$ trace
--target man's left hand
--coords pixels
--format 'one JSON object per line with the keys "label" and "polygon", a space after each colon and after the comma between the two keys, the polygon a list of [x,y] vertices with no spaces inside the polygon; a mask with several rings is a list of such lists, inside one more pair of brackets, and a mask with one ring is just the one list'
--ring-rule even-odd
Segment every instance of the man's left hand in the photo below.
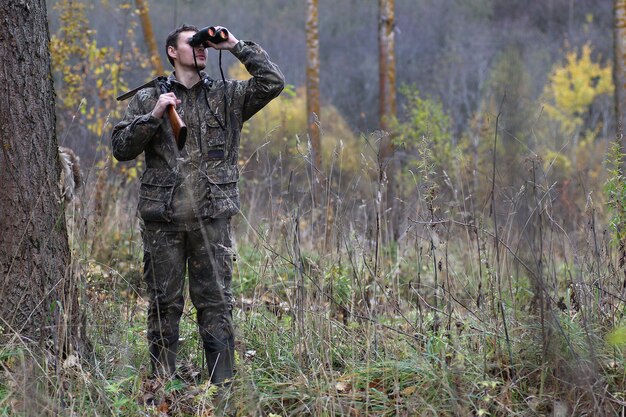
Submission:
{"label": "man's left hand", "polygon": [[[239,41],[233,34],[232,32],[228,31],[229,35],[228,39],[222,42],[216,44],[209,41],[207,41],[208,46],[213,48],[217,50],[232,50]],[[218,31],[224,27],[221,26],[215,26],[216,31]]]}

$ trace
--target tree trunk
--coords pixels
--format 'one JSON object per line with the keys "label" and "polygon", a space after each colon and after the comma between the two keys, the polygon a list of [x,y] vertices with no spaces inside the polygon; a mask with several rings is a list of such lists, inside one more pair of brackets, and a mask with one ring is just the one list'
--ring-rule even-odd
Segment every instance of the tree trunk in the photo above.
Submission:
{"label": "tree trunk", "polygon": [[397,168],[394,158],[394,148],[389,129],[389,123],[396,114],[395,55],[395,42],[394,35],[395,19],[394,14],[395,4],[394,0],[379,0],[379,22],[378,35],[379,51],[380,127],[383,132],[380,139],[379,150],[380,179],[381,183],[386,185],[386,202],[385,206],[392,210],[381,210],[380,213],[385,212],[389,216],[385,222],[389,227],[388,238],[395,241],[399,236],[400,219],[398,205],[396,199],[396,183],[395,179]]}
{"label": "tree trunk", "polygon": [[[626,141],[624,137],[624,124],[626,121],[626,59],[626,0],[614,0],[614,69],[613,74],[615,90],[614,94],[615,100],[616,130],[616,139],[619,143],[621,152],[626,155]],[[619,267],[623,269],[626,265],[626,242],[620,239],[619,246]],[[621,169],[622,175],[626,172],[626,160],[623,160]],[[626,269],[624,273],[626,277]]]}
{"label": "tree trunk", "polygon": [[[389,128],[389,120],[396,115],[396,90],[395,51],[395,38],[394,34],[395,22],[395,0],[379,0],[379,72],[380,94],[380,123],[381,129],[386,130]],[[390,143],[387,149],[391,151],[390,156],[393,152],[393,148]]]}
{"label": "tree trunk", "polygon": [[306,72],[306,100],[308,128],[308,133],[311,146],[312,178],[313,184],[312,189],[314,206],[318,206],[320,202],[322,186],[321,185],[322,180],[321,169],[320,107],[319,76],[319,42],[318,19],[318,0],[307,0],[306,39],[307,49]]}
{"label": "tree trunk", "polygon": [[624,142],[623,132],[625,120],[626,104],[626,9],[626,0],[614,0],[614,70],[615,102],[615,106],[617,134],[617,140],[620,141],[622,152],[626,152],[626,145]]}
{"label": "tree trunk", "polygon": [[139,12],[139,14],[145,41],[149,53],[152,66],[156,76],[163,74],[164,70],[153,31],[150,17],[148,4],[147,0],[136,0],[136,6]]}
{"label": "tree trunk", "polygon": [[78,342],[78,322],[71,321],[78,314],[76,293],[69,271],[70,254],[63,207],[61,201],[59,186],[60,169],[55,128],[54,97],[49,50],[49,35],[45,0],[8,0],[0,3],[0,15],[4,16],[0,31],[0,59],[3,69],[0,73],[0,89],[4,104],[0,117],[1,148],[0,153],[0,269],[0,339],[4,341],[20,336],[20,345],[26,341],[54,347],[56,353],[62,352],[72,343]]}

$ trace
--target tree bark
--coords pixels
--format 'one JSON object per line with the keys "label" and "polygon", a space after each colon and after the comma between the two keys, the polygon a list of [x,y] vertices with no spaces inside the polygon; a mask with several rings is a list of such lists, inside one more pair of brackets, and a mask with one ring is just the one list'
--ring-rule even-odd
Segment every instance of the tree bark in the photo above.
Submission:
{"label": "tree bark", "polygon": [[389,131],[389,123],[396,114],[396,84],[395,57],[395,40],[394,36],[395,20],[395,0],[379,0],[379,25],[378,29],[379,57],[380,127],[383,132],[380,139],[379,150],[380,180],[386,187],[386,202],[384,206],[392,209],[378,211],[388,213],[388,217],[385,223],[389,226],[391,235],[387,237],[395,241],[399,236],[400,219],[398,205],[396,199],[396,183],[395,178],[397,170],[397,165],[394,159],[394,147],[391,135]]}
{"label": "tree bark", "polygon": [[309,139],[311,144],[312,179],[313,183],[312,189],[313,197],[313,202],[315,206],[320,205],[321,191],[321,145],[320,122],[320,102],[319,79],[319,41],[318,18],[318,0],[307,0],[306,39],[307,49],[306,72],[306,99],[308,130]]}
{"label": "tree bark", "polygon": [[[379,0],[379,73],[380,95],[380,128],[386,131],[389,127],[389,121],[396,113],[396,81],[395,58],[395,38],[394,34],[395,22],[395,0]],[[390,145],[388,148],[393,154],[393,149]]]}
{"label": "tree bark", "polygon": [[136,0],[136,6],[138,10],[144,36],[144,39],[150,55],[150,60],[156,76],[163,74],[164,70],[159,52],[158,53],[157,43],[153,31],[149,12],[149,8],[147,0]]}
{"label": "tree bark", "polygon": [[[624,137],[624,124],[626,121],[626,19],[626,0],[614,0],[614,65],[613,69],[616,124],[616,139],[620,146],[621,153],[626,155],[626,141]],[[619,267],[623,269],[626,265],[626,242],[620,239],[619,246]],[[623,159],[621,169],[622,176],[626,171],[626,160]],[[624,271],[625,276],[626,278],[626,271]]]}
{"label": "tree bark", "polygon": [[[614,65],[615,107],[617,135],[617,139],[620,143],[622,152],[626,153],[626,145],[624,142],[623,129],[624,129],[626,106],[626,10],[626,0],[614,0]],[[626,167],[622,167],[623,172]]]}
{"label": "tree bark", "polygon": [[64,213],[59,190],[60,169],[55,128],[54,97],[49,50],[49,35],[45,0],[8,0],[0,3],[2,22],[0,26],[0,94],[3,98],[3,110],[0,114],[1,147],[0,152],[0,269],[0,340],[19,336],[21,344],[27,341],[49,346],[51,340],[57,353],[68,347],[70,339],[78,341],[78,323],[71,320],[78,314],[76,293],[69,270],[70,254]]}

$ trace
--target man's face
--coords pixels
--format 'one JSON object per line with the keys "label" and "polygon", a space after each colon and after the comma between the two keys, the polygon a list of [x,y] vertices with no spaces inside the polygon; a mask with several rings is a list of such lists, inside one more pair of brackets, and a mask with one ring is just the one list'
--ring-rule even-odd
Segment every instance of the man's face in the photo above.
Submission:
{"label": "man's face", "polygon": [[206,65],[206,50],[202,45],[192,48],[187,41],[196,33],[193,31],[186,31],[180,33],[178,37],[177,48],[169,47],[168,54],[173,57],[179,66],[195,69],[194,56],[194,52],[198,68],[200,69],[204,69]]}

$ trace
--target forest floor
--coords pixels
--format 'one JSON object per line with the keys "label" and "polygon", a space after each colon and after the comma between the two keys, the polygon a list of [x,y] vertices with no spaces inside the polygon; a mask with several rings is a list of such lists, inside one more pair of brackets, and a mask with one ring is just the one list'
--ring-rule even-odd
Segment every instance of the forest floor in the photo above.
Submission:
{"label": "forest floor", "polygon": [[142,251],[131,188],[112,183],[102,193],[87,189],[101,204],[86,203],[84,211],[67,212],[73,260],[72,279],[81,289],[80,305],[85,325],[85,345],[60,357],[37,354],[18,336],[0,348],[0,416],[210,416],[222,413],[237,416],[532,416],[621,415],[626,409],[625,323],[626,289],[619,254],[609,233],[599,227],[593,208],[580,213],[576,230],[568,234],[547,202],[540,211],[536,201],[549,201],[548,195],[518,194],[506,222],[495,227],[490,212],[476,213],[447,208],[436,212],[432,203],[418,208],[397,240],[388,239],[388,211],[376,205],[336,203],[333,210],[307,212],[285,202],[268,217],[238,216],[234,221],[236,258],[232,284],[236,301],[233,313],[236,335],[236,374],[229,389],[220,390],[208,382],[193,306],[187,301],[181,323],[177,379],[151,379],[146,334],[147,304],[142,276]]}

